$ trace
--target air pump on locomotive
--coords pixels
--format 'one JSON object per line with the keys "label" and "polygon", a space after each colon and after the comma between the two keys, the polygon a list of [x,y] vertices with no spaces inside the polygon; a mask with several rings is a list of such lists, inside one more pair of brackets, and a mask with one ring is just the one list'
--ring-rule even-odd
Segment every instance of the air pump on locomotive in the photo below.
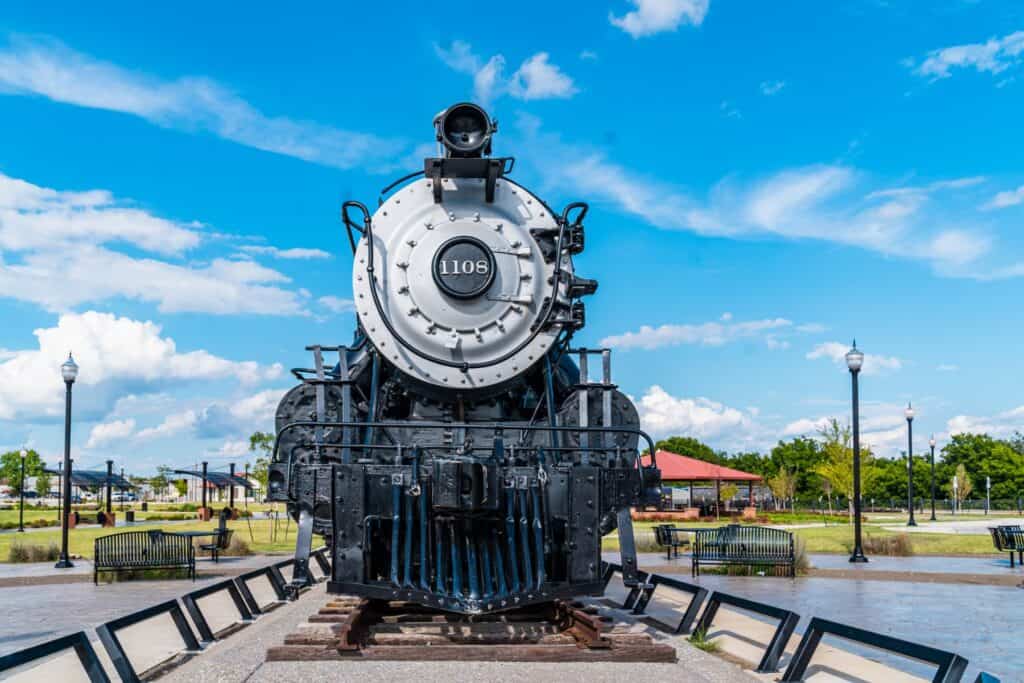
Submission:
{"label": "air pump on locomotive", "polygon": [[596,292],[598,282],[575,275],[573,256],[583,251],[586,203],[571,203],[557,214],[540,198],[509,178],[515,159],[490,156],[496,124],[479,106],[466,103],[450,107],[434,119],[439,156],[425,159],[424,170],[400,179],[385,189],[373,214],[360,202],[345,201],[341,214],[353,252],[353,296],[358,325],[351,346],[310,346],[314,366],[291,371],[302,382],[286,394],[277,408],[275,453],[269,471],[268,500],[285,502],[298,527],[294,588],[309,581],[308,560],[313,534],[322,535],[331,553],[328,591],[384,599],[402,599],[454,612],[481,613],[603,591],[601,536],[618,528],[625,581],[634,586],[638,577],[629,508],[659,498],[660,476],[655,463],[644,464],[637,446],[654,450],[649,437],[640,431],[636,406],[610,382],[610,351],[575,348],[569,343],[585,322],[583,298]]}

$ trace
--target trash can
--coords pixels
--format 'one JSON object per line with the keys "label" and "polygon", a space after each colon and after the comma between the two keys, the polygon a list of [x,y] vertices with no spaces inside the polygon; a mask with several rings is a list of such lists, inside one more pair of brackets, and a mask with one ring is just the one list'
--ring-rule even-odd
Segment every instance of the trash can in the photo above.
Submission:
{"label": "trash can", "polygon": [[141,510],[144,512],[148,511],[148,502],[142,502],[141,505]]}
{"label": "trash can", "polygon": [[125,514],[126,523],[127,522],[135,522],[135,511],[133,510],[127,510]]}

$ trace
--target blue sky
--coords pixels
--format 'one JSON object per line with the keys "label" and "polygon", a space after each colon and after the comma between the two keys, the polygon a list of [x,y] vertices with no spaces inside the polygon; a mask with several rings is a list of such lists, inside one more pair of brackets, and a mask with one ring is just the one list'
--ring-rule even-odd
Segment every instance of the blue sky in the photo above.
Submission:
{"label": "blue sky", "polygon": [[494,153],[518,157],[516,177],[557,206],[578,199],[591,202],[586,246],[577,270],[601,281],[580,342],[613,346],[615,379],[636,399],[652,434],[689,433],[723,449],[763,448],[848,412],[848,376],[838,360],[854,335],[868,356],[862,383],[865,433],[880,454],[891,458],[905,443],[902,406],[914,400],[919,438],[978,429],[1007,435],[1022,425],[1019,343],[1024,270],[1024,145],[1018,121],[1024,100],[1024,8],[1015,3],[862,1],[756,4],[713,0],[610,0],[603,2],[427,5],[295,8],[257,2],[244,12],[184,1],[167,10],[128,3],[6,3],[0,19],[0,448],[32,444],[54,463],[62,449],[62,390],[57,367],[70,347],[83,367],[76,389],[75,458],[88,467],[111,457],[132,471],[209,459],[216,468],[247,459],[244,438],[255,429],[270,429],[276,400],[291,384],[286,368],[307,364],[306,343],[346,343],[352,334],[350,263],[337,215],[344,198],[371,200],[392,177],[416,169],[430,148],[432,115],[457,100],[479,100],[501,122]]}

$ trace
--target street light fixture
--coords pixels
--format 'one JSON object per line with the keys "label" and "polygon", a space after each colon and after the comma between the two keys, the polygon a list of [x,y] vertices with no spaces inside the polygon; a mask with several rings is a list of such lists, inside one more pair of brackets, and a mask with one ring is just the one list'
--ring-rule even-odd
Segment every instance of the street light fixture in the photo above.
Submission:
{"label": "street light fixture", "polygon": [[71,505],[71,480],[72,470],[70,454],[72,391],[72,386],[77,377],[79,368],[70,352],[68,358],[61,366],[61,374],[66,386],[65,435],[64,463],[63,470],[64,481],[63,490],[62,532],[61,551],[60,557],[54,568],[70,568],[74,566],[69,558],[68,549],[68,538],[69,520]]}
{"label": "street light fixture", "polygon": [[908,505],[909,517],[907,525],[912,527],[917,526],[914,516],[914,499],[913,476],[913,458],[912,435],[912,423],[916,412],[908,401],[908,407],[904,410],[908,428],[908,447],[907,451],[908,473]]}
{"label": "street light fixture", "polygon": [[935,504],[935,497],[936,493],[935,486],[935,452],[936,440],[933,433],[929,439],[930,453],[930,458],[931,480],[930,484],[931,488],[931,512],[930,521],[936,521]]}
{"label": "street light fixture", "polygon": [[20,493],[20,500],[19,523],[18,532],[25,532],[23,521],[24,513],[24,498],[25,476],[25,465],[27,456],[27,452],[23,447],[20,451],[21,470],[19,487]]}
{"label": "street light fixture", "polygon": [[855,339],[852,347],[846,355],[847,366],[851,374],[852,384],[852,421],[853,443],[853,494],[854,516],[854,547],[849,561],[853,563],[864,563],[868,561],[862,550],[860,468],[859,413],[858,376],[863,364],[864,354],[857,348]]}

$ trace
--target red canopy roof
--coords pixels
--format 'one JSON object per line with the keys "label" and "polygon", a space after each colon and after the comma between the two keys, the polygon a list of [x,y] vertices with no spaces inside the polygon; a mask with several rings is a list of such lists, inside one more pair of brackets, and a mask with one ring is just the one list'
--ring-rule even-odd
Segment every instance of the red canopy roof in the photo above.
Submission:
{"label": "red canopy roof", "polygon": [[[657,464],[662,474],[662,479],[668,481],[759,481],[763,479],[758,475],[748,473],[662,450],[657,450]],[[644,462],[649,463],[649,456],[643,456]]]}

